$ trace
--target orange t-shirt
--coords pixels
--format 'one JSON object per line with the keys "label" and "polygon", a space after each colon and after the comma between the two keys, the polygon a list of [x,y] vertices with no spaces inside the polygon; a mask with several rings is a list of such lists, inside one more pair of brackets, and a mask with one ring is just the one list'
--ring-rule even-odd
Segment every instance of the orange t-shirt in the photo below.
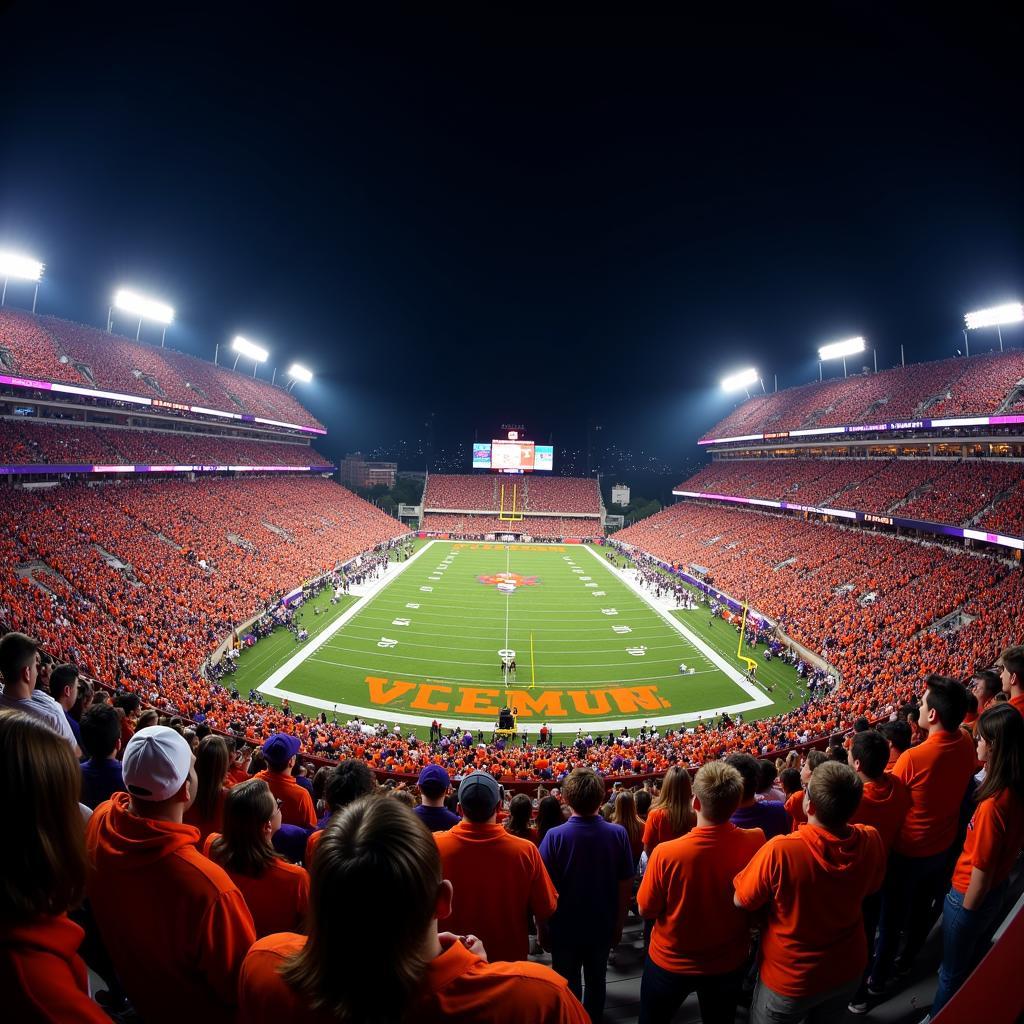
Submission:
{"label": "orange t-shirt", "polygon": [[655,920],[649,951],[652,962],[666,971],[684,974],[723,974],[737,969],[745,960],[750,946],[750,915],[734,905],[731,881],[766,841],[762,829],[742,829],[728,822],[716,825],[698,826],[681,838],[661,843],[651,856],[637,896],[641,917]]}
{"label": "orange t-shirt", "polygon": [[1015,696],[1010,698],[1008,703],[1019,711],[1024,716],[1024,693]]}
{"label": "orange t-shirt", "polygon": [[266,781],[274,796],[282,801],[282,823],[313,829],[317,824],[314,804],[309,792],[302,786],[287,772],[276,772],[264,770],[252,777]]}
{"label": "orange t-shirt", "polygon": [[899,751],[895,746],[891,746],[889,757],[885,770],[887,772],[892,772],[902,752]]}
{"label": "orange t-shirt", "polygon": [[[253,921],[242,894],[225,872],[195,849],[199,831],[192,826],[142,818],[131,812],[129,793],[118,793],[95,810],[86,828],[86,845],[90,863],[87,892],[100,934],[127,994],[147,1024],[178,1022],[222,1024],[231,1017],[237,998],[237,976],[243,957],[255,938]],[[126,893],[149,893],[145,907],[127,908]]]}
{"label": "orange t-shirt", "polygon": [[976,764],[975,746],[967,734],[958,729],[953,732],[938,730],[930,734],[923,743],[904,752],[897,761],[893,774],[907,784],[911,797],[911,806],[893,845],[894,851],[908,857],[922,858],[943,852],[951,847],[956,838],[960,808]]}
{"label": "orange t-shirt", "polygon": [[[564,979],[545,966],[528,962],[486,962],[468,951],[460,942],[455,942],[427,965],[405,1018],[418,1024],[476,1024],[483,1019],[492,1024],[589,1024],[589,1018]],[[278,1024],[282,1021],[302,1021],[308,1024],[329,1024],[336,1019],[328,1013],[313,1011],[299,994],[289,987],[280,974],[281,966],[305,946],[305,936],[283,933],[257,940],[245,958],[240,977],[240,1018],[248,1024]]]}
{"label": "orange t-shirt", "polygon": [[[226,872],[242,893],[253,918],[257,938],[278,932],[305,931],[305,917],[309,902],[310,880],[305,868],[276,857],[267,865],[261,877],[255,878],[224,868]],[[204,843],[203,852],[208,858],[213,843],[220,835],[213,832]]]}
{"label": "orange t-shirt", "polygon": [[319,828],[308,836],[304,856],[304,863],[307,869],[311,867],[314,854],[323,836],[324,830]]}
{"label": "orange t-shirt", "polygon": [[201,848],[211,833],[220,832],[223,826],[223,811],[224,803],[228,790],[222,787],[218,795],[212,814],[208,816],[201,815],[195,803],[187,809],[184,815],[184,822],[199,829],[200,837],[197,845]]}
{"label": "orange t-shirt", "polygon": [[799,825],[807,822],[807,818],[803,810],[804,790],[799,790],[791,795],[785,802],[785,810],[789,814],[793,824],[791,830],[795,832]]}
{"label": "orange t-shirt", "polygon": [[861,801],[850,820],[851,824],[856,823],[874,826],[881,837],[887,853],[890,851],[911,805],[911,797],[908,787],[901,779],[890,773],[884,772],[878,780],[865,781]]}
{"label": "orange t-shirt", "polygon": [[747,910],[768,909],[760,950],[760,970],[763,983],[779,995],[798,998],[820,994],[859,977],[867,963],[868,952],[861,907],[864,898],[882,887],[886,865],[886,852],[877,831],[870,826],[852,825],[845,837],[837,837],[818,826],[805,823],[795,832],[772,838],[734,879],[736,896]]}
{"label": "orange t-shirt", "polygon": [[651,808],[645,823],[643,838],[643,844],[651,853],[661,843],[680,838],[680,835],[674,832],[666,811],[660,808]]}
{"label": "orange t-shirt", "polygon": [[557,907],[557,894],[536,846],[529,841],[512,836],[499,824],[462,821],[448,831],[433,833],[441,855],[443,877],[451,881],[454,891],[452,915],[443,922],[444,930],[464,934],[475,934],[481,939],[491,962],[525,960],[529,950],[527,915],[529,910],[540,922],[550,917]]}
{"label": "orange t-shirt", "polygon": [[967,892],[973,867],[992,875],[992,885],[999,885],[1008,875],[1024,842],[1024,804],[1007,788],[994,796],[984,800],[978,805],[969,824],[963,850],[958,860],[953,874],[952,887],[963,894]]}
{"label": "orange t-shirt", "polygon": [[0,934],[0,989],[3,993],[4,1015],[11,1021],[23,1021],[86,1024],[110,1024],[110,1019],[98,1005],[89,998],[87,969],[77,952],[85,932],[64,915],[50,917],[41,917],[25,923],[5,926]]}

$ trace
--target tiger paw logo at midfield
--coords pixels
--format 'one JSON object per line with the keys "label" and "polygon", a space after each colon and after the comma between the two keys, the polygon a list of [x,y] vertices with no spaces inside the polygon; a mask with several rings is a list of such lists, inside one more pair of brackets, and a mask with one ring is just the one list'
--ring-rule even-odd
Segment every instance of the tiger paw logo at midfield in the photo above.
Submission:
{"label": "tiger paw logo at midfield", "polygon": [[491,586],[495,586],[502,592],[512,592],[520,586],[536,586],[541,582],[538,576],[523,576],[519,574],[510,572],[502,572],[498,574],[477,576],[478,582]]}

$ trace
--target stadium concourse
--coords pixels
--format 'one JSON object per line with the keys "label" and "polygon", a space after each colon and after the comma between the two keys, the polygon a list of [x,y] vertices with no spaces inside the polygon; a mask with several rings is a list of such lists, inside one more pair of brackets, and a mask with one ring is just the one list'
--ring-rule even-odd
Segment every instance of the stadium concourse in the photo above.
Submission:
{"label": "stadium concourse", "polygon": [[[208,664],[242,624],[280,605],[284,593],[383,564],[409,531],[328,478],[309,437],[323,430],[291,394],[245,375],[60,320],[0,312],[0,443],[8,487],[0,518],[0,674],[0,793],[17,843],[4,844],[5,903],[17,910],[0,973],[12,1020],[107,1020],[87,991],[84,959],[104,987],[103,1006],[125,1022],[326,1019],[324,1005],[347,1005],[360,1020],[389,995],[368,984],[382,951],[361,949],[358,929],[331,925],[377,912],[409,924],[412,944],[431,953],[415,995],[424,1020],[669,1020],[694,990],[704,1020],[730,1022],[747,1002],[752,1020],[794,1019],[813,1006],[820,1021],[871,1011],[874,1020],[913,1020],[906,971],[931,1002],[938,957],[940,1022],[963,1019],[964,982],[1016,884],[1012,861],[1024,841],[1019,746],[1024,738],[1024,650],[1016,646],[1024,617],[1022,573],[1003,547],[846,525],[689,498],[615,535],[611,543],[654,572],[682,573],[750,605],[834,671],[835,686],[775,718],[516,746],[445,734],[428,742],[244,700]],[[920,461],[876,459],[861,448],[889,446],[884,438],[860,438],[830,459],[775,457],[772,436],[740,451],[713,445],[717,461],[679,490],[810,497],[891,512],[901,504],[953,525],[997,515],[1014,524],[1020,483],[1010,458],[955,463],[932,457],[934,446],[992,444],[923,430]],[[859,392],[831,383],[747,402],[714,433],[876,415],[879,403],[919,416],[925,403],[988,416],[1018,400],[1012,357],[961,361],[876,375]],[[508,533],[605,541],[596,481],[535,477],[517,481],[513,522],[495,476],[430,476],[424,498],[424,532]],[[929,959],[923,939],[943,907],[943,949]],[[980,760],[987,763],[976,812],[965,800]],[[82,851],[79,789],[91,814]],[[606,979],[609,950],[626,969]],[[756,961],[749,941],[752,922],[761,928]],[[704,886],[683,885],[688,870],[708,879]],[[413,815],[441,834],[433,843]]]}

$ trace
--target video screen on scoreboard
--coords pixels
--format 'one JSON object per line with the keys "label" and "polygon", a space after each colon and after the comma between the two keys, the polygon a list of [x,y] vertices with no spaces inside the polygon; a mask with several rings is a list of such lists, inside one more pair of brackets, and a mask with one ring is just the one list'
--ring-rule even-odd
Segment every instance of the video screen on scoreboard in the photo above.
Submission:
{"label": "video screen on scoreboard", "polygon": [[472,449],[472,468],[509,472],[531,472],[536,471],[549,472],[553,470],[553,445],[537,445],[532,442],[527,441],[497,440],[490,443],[474,443]]}

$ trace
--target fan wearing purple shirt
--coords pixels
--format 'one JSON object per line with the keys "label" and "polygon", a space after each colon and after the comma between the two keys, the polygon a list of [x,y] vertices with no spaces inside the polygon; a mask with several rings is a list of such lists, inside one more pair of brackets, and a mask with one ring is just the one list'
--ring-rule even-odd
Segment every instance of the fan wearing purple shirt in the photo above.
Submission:
{"label": "fan wearing purple shirt", "polygon": [[726,757],[725,762],[738,770],[743,780],[743,796],[739,807],[729,820],[739,828],[762,828],[768,841],[775,836],[788,834],[792,829],[792,821],[782,802],[767,800],[757,801],[755,796],[761,770],[759,763],[752,755],[744,753],[735,753]]}

